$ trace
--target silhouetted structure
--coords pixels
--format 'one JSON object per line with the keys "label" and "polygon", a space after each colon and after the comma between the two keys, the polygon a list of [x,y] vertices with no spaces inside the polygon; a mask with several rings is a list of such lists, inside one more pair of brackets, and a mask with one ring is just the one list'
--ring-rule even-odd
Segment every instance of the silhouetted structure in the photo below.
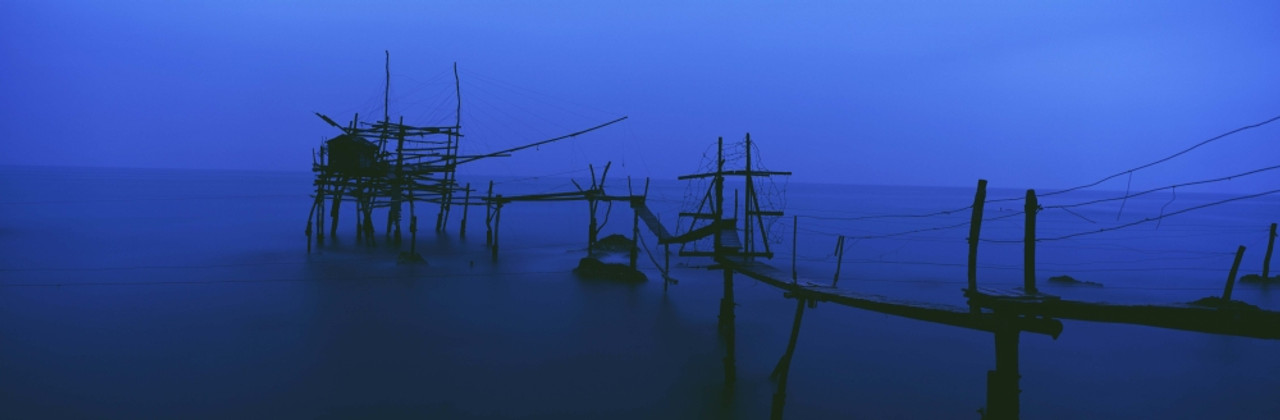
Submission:
{"label": "silhouetted structure", "polygon": [[[356,206],[356,238],[371,244],[375,242],[374,208],[387,208],[386,236],[397,244],[401,242],[403,204],[408,203],[411,211],[409,231],[413,238],[407,255],[416,256],[417,218],[413,211],[417,201],[437,204],[436,228],[438,232],[444,230],[454,205],[470,206],[471,187],[456,183],[456,170],[462,164],[486,158],[510,156],[513,152],[577,136],[622,121],[623,117],[577,132],[500,151],[471,155],[460,155],[462,102],[456,62],[453,69],[457,102],[454,126],[418,126],[405,124],[403,116],[393,123],[388,112],[390,84],[389,52],[387,54],[387,77],[383,119],[364,123],[357,113],[348,124],[342,126],[326,115],[316,113],[321,119],[342,133],[326,141],[312,160],[316,190],[306,230],[310,252],[314,224],[316,245],[324,244],[326,201],[329,201],[329,237],[336,237],[341,202],[353,202]],[[462,202],[454,202],[460,192],[465,196]],[[461,231],[465,234],[465,212]]]}

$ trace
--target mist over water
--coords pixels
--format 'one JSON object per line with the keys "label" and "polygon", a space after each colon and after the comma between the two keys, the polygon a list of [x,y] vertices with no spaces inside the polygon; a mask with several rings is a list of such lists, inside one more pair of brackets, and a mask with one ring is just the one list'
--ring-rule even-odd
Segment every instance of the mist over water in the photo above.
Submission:
{"label": "mist over water", "polygon": [[[501,257],[493,262],[484,243],[484,208],[471,207],[466,239],[459,238],[460,209],[454,209],[447,232],[437,235],[423,222],[417,244],[428,265],[400,265],[380,233],[376,248],[355,245],[351,207],[345,208],[337,239],[307,255],[304,233],[312,179],[308,173],[5,167],[0,174],[0,418],[446,417],[450,418],[766,418],[774,386],[767,378],[786,345],[794,304],[778,290],[737,275],[737,388],[725,403],[721,359],[725,348],[716,333],[720,274],[702,269],[709,260],[672,258],[678,283],[664,293],[659,274],[642,252],[640,262],[651,281],[637,285],[578,279],[571,270],[586,251],[586,203],[512,203],[503,209]],[[1021,352],[1022,415],[1026,418],[1268,418],[1280,408],[1280,342],[1132,326],[1066,321],[1060,339],[1023,333]],[[788,418],[975,418],[985,399],[986,371],[994,367],[992,335],[822,303],[806,315],[790,373],[786,411]],[[1249,247],[1240,274],[1258,273],[1266,233],[1280,202],[1267,196],[1192,212],[1135,228],[1039,244],[1040,290],[1072,299],[1172,304],[1220,294],[1237,244]],[[805,279],[831,280],[835,234],[868,236],[966,222],[968,210],[927,220],[835,220],[873,214],[925,213],[969,205],[972,189],[792,184],[785,186],[786,212],[801,216],[797,268]],[[905,299],[962,305],[967,227],[894,238],[853,240],[847,246],[839,287]],[[1144,197],[1068,213],[1047,209],[1040,214],[1039,237],[1059,236],[1143,218],[1225,198],[1209,194],[1179,193],[1179,197]],[[983,243],[980,248],[980,284],[1010,288],[1021,282],[1021,244]],[[670,224],[691,190],[676,181],[653,180],[649,204]],[[500,182],[495,190],[508,195],[564,189],[564,179]],[[1270,289],[1237,283],[1233,297],[1275,311],[1280,300]],[[775,267],[790,266],[791,219],[773,225]],[[983,239],[1021,239],[1021,216],[984,223]],[[603,232],[630,234],[630,209],[618,204]],[[1059,274],[1104,284],[1101,288],[1059,286],[1044,280]],[[1110,191],[1041,199],[1045,206],[1111,196]],[[987,205],[988,218],[1021,211],[1021,201]],[[1023,191],[992,185],[989,198],[1018,197]],[[420,205],[419,221],[433,220],[435,206]],[[651,251],[660,252],[652,235],[641,229]],[[624,180],[608,188],[623,193]]]}

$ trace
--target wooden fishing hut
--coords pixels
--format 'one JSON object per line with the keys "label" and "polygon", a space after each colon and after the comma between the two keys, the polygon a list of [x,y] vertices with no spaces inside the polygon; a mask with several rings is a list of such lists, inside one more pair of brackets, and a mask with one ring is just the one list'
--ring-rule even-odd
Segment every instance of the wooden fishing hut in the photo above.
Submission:
{"label": "wooden fishing hut", "polygon": [[403,115],[393,121],[389,112],[390,73],[389,51],[386,56],[386,82],[382,119],[374,121],[362,121],[358,113],[346,124],[340,124],[324,114],[316,113],[319,118],[341,132],[334,137],[324,141],[318,152],[313,152],[314,198],[305,232],[308,238],[308,253],[314,243],[319,246],[324,244],[326,211],[330,220],[328,234],[330,238],[336,237],[341,203],[355,203],[356,240],[375,245],[374,209],[388,208],[385,235],[395,244],[400,244],[402,237],[403,208],[407,202],[409,209],[410,250],[401,256],[420,259],[416,253],[416,235],[418,228],[415,203],[424,202],[437,206],[435,230],[444,231],[454,205],[463,205],[462,231],[465,235],[467,210],[471,203],[471,186],[457,184],[456,170],[460,165],[487,158],[511,156],[514,152],[578,136],[626,120],[625,116],[576,132],[503,150],[470,155],[460,155],[462,119],[461,87],[456,62],[453,67],[456,101],[454,125],[426,126],[405,124]]}

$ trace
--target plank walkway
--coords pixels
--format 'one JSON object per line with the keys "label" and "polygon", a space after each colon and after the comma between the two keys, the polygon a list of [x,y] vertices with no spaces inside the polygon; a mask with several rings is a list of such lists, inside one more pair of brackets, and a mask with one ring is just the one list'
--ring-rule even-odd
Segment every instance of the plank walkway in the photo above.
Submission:
{"label": "plank walkway", "polygon": [[811,281],[798,281],[793,284],[783,272],[769,265],[734,257],[721,257],[716,260],[722,266],[782,290],[794,297],[838,304],[913,319],[991,332],[1008,327],[1008,322],[1012,322],[1019,330],[1049,335],[1056,338],[1063,328],[1058,320],[1035,317],[998,317],[992,313],[972,312],[968,307],[906,301],[834,288]]}
{"label": "plank walkway", "polygon": [[1063,300],[1055,296],[1038,293],[1029,295],[1016,291],[982,288],[974,293],[968,293],[970,304],[989,311],[976,313],[967,307],[906,301],[834,288],[822,283],[800,279],[793,284],[786,273],[766,264],[733,257],[721,257],[716,260],[724,267],[783,290],[794,297],[823,301],[914,319],[993,332],[1006,322],[994,314],[1016,315],[1019,330],[1056,336],[1061,330],[1059,319],[1131,324],[1226,335],[1268,339],[1280,339],[1280,312],[1264,310],[1244,304],[1212,305],[1183,304],[1131,305]]}

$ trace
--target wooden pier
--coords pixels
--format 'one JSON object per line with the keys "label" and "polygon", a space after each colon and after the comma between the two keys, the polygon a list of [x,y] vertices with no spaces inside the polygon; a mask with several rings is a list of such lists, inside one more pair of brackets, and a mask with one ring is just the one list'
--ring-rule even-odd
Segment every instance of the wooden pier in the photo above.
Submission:
{"label": "wooden pier", "polygon": [[[837,238],[837,269],[830,283],[801,277],[795,265],[798,236],[793,229],[792,266],[789,274],[762,261],[775,257],[764,219],[782,217],[783,210],[763,208],[756,184],[763,179],[791,174],[754,167],[751,135],[744,137],[745,167],[727,169],[724,139],[718,139],[714,170],[681,176],[677,180],[710,180],[710,185],[692,210],[678,214],[675,231],[667,228],[648,205],[649,180],[637,195],[628,179],[628,194],[614,196],[604,191],[610,165],[606,164],[598,179],[593,165],[588,187],[575,183],[576,191],[520,195],[495,194],[492,180],[485,196],[473,199],[470,185],[458,186],[456,172],[459,165],[481,159],[506,156],[517,151],[580,135],[622,121],[626,116],[570,134],[496,152],[467,156],[457,153],[461,135],[461,93],[459,88],[458,117],[453,126],[414,126],[392,121],[385,109],[381,121],[362,122],[357,114],[347,125],[339,124],[325,115],[316,115],[342,133],[326,141],[313,160],[316,190],[307,225],[308,246],[324,244],[326,208],[330,219],[329,237],[336,237],[340,202],[356,203],[356,239],[374,243],[373,209],[387,207],[386,236],[397,244],[400,240],[403,203],[410,206],[410,254],[414,255],[417,229],[415,201],[438,205],[436,230],[443,231],[453,205],[463,205],[463,224],[460,234],[464,235],[468,208],[472,205],[485,205],[486,243],[497,260],[501,242],[501,215],[504,207],[517,203],[580,201],[587,203],[586,245],[590,254],[615,202],[626,202],[632,210],[629,268],[637,271],[642,223],[664,248],[661,266],[651,252],[650,257],[664,276],[664,290],[676,281],[670,276],[671,246],[678,246],[678,256],[710,258],[723,280],[718,326],[725,343],[724,380],[727,390],[736,382],[734,273],[779,289],[783,297],[796,300],[797,306],[787,347],[771,376],[778,385],[772,401],[772,418],[781,418],[785,407],[787,377],[795,351],[804,310],[822,302],[912,319],[992,333],[995,350],[995,368],[988,372],[984,419],[1015,419],[1019,417],[1019,337],[1022,332],[1058,337],[1063,331],[1063,320],[1118,323],[1263,339],[1280,339],[1280,312],[1264,310],[1230,299],[1243,247],[1238,250],[1222,297],[1187,303],[1132,305],[1073,301],[1039,292],[1036,283],[1036,214],[1041,208],[1035,190],[1027,190],[1024,198],[1023,286],[1006,291],[979,285],[977,259],[987,182],[979,179],[969,224],[967,286],[961,290],[955,305],[907,301],[836,288],[846,237]],[[725,180],[732,177],[744,180],[743,211],[739,214],[736,190],[731,213],[726,213]],[[1272,224],[1261,279],[1268,280],[1275,228]],[[603,219],[599,217],[601,203],[608,204]]]}
{"label": "wooden pier", "polygon": [[[678,179],[712,178],[712,184],[696,212],[680,214],[695,220],[684,234],[671,234],[651,215],[642,217],[661,243],[688,243],[708,236],[714,239],[712,250],[680,251],[681,256],[710,257],[716,262],[710,269],[722,271],[724,287],[720,313],[720,329],[726,341],[725,370],[726,387],[736,380],[734,333],[734,272],[779,289],[785,297],[798,301],[787,349],[770,376],[777,382],[771,417],[781,419],[786,397],[786,382],[805,308],[823,302],[923,321],[993,333],[996,358],[995,369],[988,372],[986,406],[982,411],[985,419],[1015,419],[1019,417],[1019,338],[1021,331],[1058,337],[1063,329],[1062,320],[1120,323],[1264,339],[1280,339],[1280,312],[1264,310],[1229,299],[1237,268],[1233,267],[1223,296],[1197,302],[1159,305],[1133,305],[1072,301],[1039,292],[1035,283],[1035,214],[1040,209],[1034,189],[1026,192],[1025,208],[1024,285],[1020,289],[1004,290],[978,286],[976,255],[987,181],[979,180],[970,226],[968,287],[959,291],[967,304],[954,306],[899,300],[834,287],[839,274],[829,283],[800,278],[793,264],[790,275],[758,260],[774,257],[767,247],[761,250],[750,245],[752,227],[759,227],[757,235],[763,235],[762,216],[782,216],[781,211],[759,209],[758,201],[753,208],[752,176],[779,176],[788,172],[753,171],[749,164],[744,170],[724,169],[724,143],[719,139],[715,172],[682,176]],[[748,205],[743,223],[725,215],[724,179],[730,176],[746,176]],[[747,162],[751,162],[750,135],[745,139]],[[839,256],[843,243],[843,236],[837,246]],[[1238,265],[1242,248],[1235,259]]]}

